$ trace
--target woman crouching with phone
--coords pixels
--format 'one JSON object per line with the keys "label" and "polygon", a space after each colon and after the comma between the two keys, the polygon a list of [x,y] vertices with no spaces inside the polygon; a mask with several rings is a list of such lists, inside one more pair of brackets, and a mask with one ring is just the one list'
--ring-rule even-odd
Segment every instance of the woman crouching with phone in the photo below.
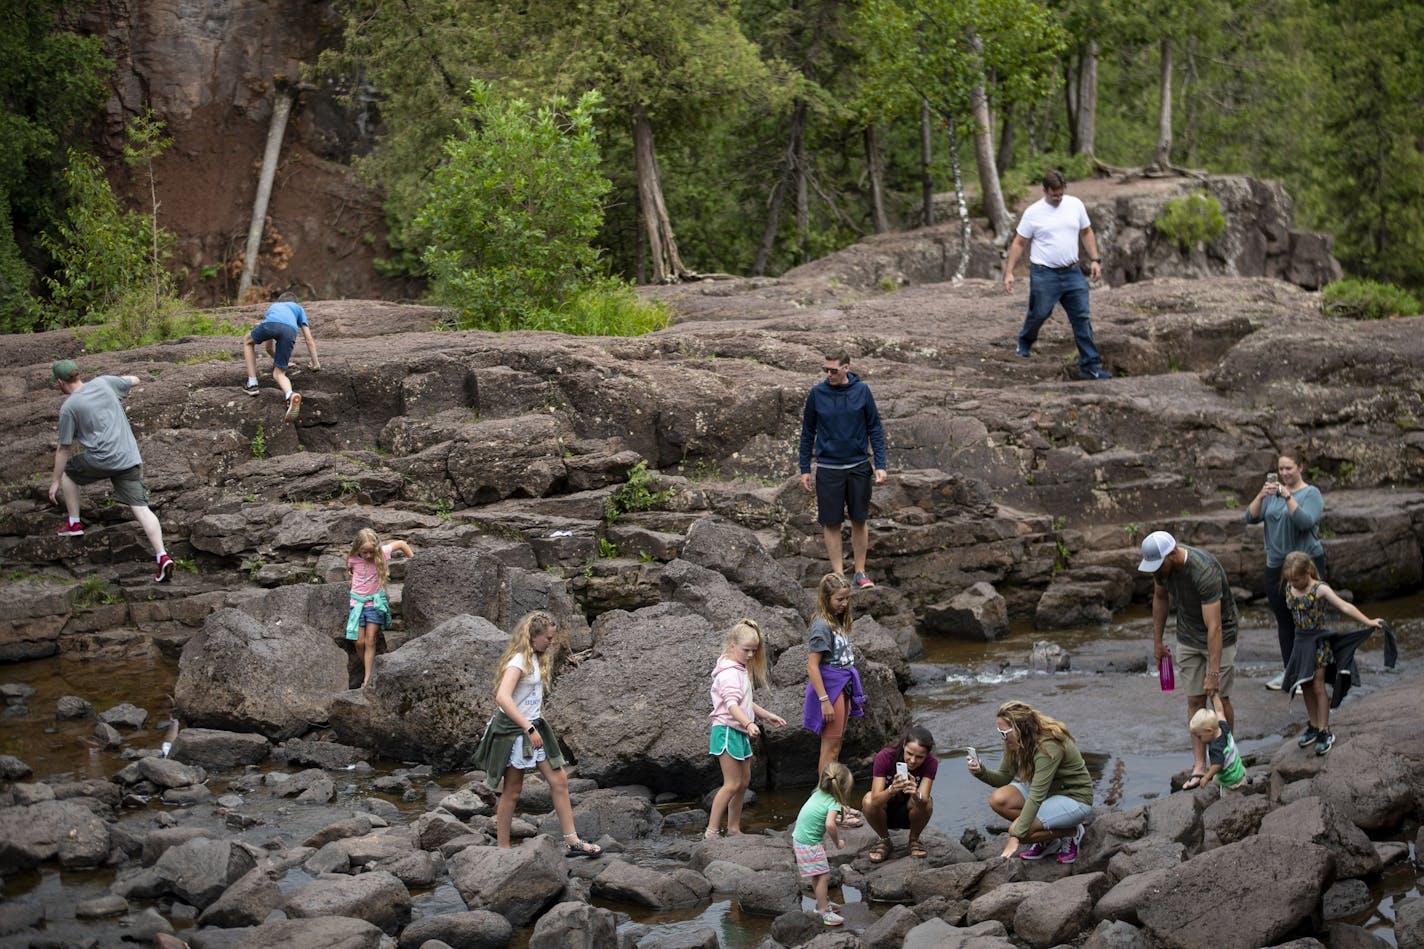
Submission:
{"label": "woman crouching with phone", "polygon": [[873,864],[882,863],[894,854],[894,846],[888,833],[892,829],[907,829],[909,855],[915,858],[925,858],[928,854],[920,838],[932,815],[933,805],[931,791],[938,767],[938,759],[933,756],[934,740],[929,730],[919,725],[911,725],[898,744],[883,748],[875,757],[872,770],[872,787],[863,799],[862,810],[869,825],[880,838],[867,856]]}

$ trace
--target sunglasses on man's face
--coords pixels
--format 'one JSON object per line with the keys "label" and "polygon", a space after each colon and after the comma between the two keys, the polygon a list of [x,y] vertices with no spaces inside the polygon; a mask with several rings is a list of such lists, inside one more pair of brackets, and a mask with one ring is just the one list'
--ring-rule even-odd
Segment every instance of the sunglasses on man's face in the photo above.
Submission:
{"label": "sunglasses on man's face", "polygon": [[841,371],[844,367],[837,365],[831,366],[823,366],[823,371],[828,374],[832,374]]}

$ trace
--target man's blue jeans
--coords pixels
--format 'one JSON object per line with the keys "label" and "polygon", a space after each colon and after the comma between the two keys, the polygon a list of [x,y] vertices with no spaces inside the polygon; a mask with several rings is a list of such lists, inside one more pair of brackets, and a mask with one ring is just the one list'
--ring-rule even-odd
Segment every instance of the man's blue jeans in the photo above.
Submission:
{"label": "man's blue jeans", "polygon": [[1088,281],[1077,266],[1061,269],[1034,264],[1031,267],[1029,305],[1027,315],[1018,338],[1019,348],[1027,352],[1037,340],[1041,326],[1051,314],[1055,305],[1061,303],[1069,319],[1080,356],[1079,371],[1085,373],[1100,368],[1101,358],[1095,345],[1090,318]]}

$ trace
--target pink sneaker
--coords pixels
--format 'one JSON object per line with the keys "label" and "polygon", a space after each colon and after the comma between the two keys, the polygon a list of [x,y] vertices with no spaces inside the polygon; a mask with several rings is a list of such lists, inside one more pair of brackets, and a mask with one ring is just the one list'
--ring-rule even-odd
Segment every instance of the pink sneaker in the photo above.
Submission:
{"label": "pink sneaker", "polygon": [[853,585],[857,588],[864,589],[874,587],[875,585],[872,579],[864,572],[858,572],[854,574]]}
{"label": "pink sneaker", "polygon": [[1018,854],[1020,859],[1028,861],[1040,860],[1059,849],[1059,841],[1055,840],[1030,845]]}
{"label": "pink sneaker", "polygon": [[1057,863],[1066,865],[1076,862],[1079,850],[1079,845],[1085,832],[1085,826],[1080,824],[1077,828],[1074,837],[1063,844],[1057,858]]}
{"label": "pink sneaker", "polygon": [[57,536],[70,536],[75,537],[84,535],[85,531],[83,523],[78,521],[71,523],[66,519],[63,525],[57,530]]}
{"label": "pink sneaker", "polygon": [[175,567],[174,561],[165,553],[159,561],[157,567],[157,572],[154,578],[154,582],[161,583],[166,583],[171,580]]}

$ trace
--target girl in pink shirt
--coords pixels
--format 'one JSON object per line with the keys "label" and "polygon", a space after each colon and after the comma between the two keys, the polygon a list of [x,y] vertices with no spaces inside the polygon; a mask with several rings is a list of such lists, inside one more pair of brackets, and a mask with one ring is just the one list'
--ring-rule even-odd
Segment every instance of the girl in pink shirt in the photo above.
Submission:
{"label": "girl in pink shirt", "polygon": [[413,550],[405,541],[395,540],[383,545],[373,529],[359,530],[348,556],[347,566],[351,581],[346,639],[355,641],[355,649],[362,659],[365,674],[360,688],[365,688],[371,679],[376,649],[376,636],[390,623],[390,607],[384,588],[388,578],[388,562],[394,553],[402,553],[406,558],[413,557]]}
{"label": "girl in pink shirt", "polygon": [[733,626],[725,639],[723,653],[714,667],[710,695],[713,707],[709,753],[718,757],[724,782],[714,797],[704,837],[717,837],[725,810],[727,834],[741,834],[740,822],[745,793],[750,781],[752,751],[751,740],[761,733],[755,719],[758,714],[775,727],[785,726],[785,719],[754,704],[753,686],[767,687],[767,658],[764,640],[755,621],[746,618]]}

